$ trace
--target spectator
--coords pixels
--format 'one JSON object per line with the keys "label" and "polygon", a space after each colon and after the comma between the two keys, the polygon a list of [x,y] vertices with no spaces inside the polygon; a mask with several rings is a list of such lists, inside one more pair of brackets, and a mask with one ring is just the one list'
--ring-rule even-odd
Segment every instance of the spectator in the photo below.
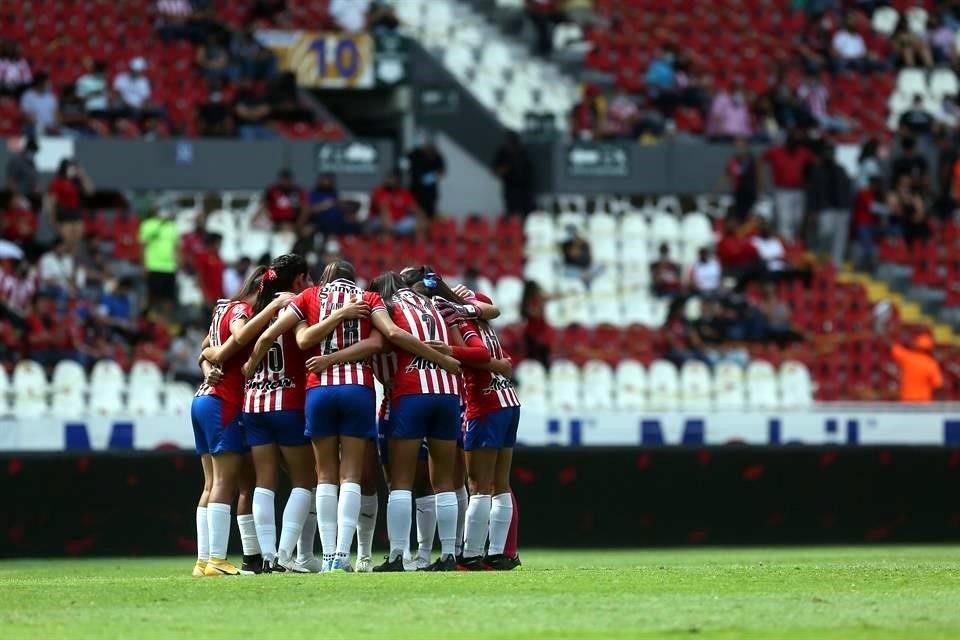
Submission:
{"label": "spectator", "polygon": [[219,234],[215,233],[208,233],[205,238],[204,249],[195,259],[195,267],[197,274],[197,278],[203,297],[205,307],[211,309],[224,294],[224,281],[225,265],[220,255],[223,237]]}
{"label": "spectator", "polygon": [[808,173],[806,185],[806,196],[807,210],[812,213],[816,221],[816,231],[817,247],[822,254],[829,251],[834,264],[840,268],[844,263],[850,223],[853,186],[846,171],[836,160],[833,146],[824,142],[819,148],[817,161],[811,167]]}
{"label": "spectator", "polygon": [[909,245],[929,239],[931,233],[926,206],[922,197],[907,174],[903,174],[898,179],[895,190],[888,199],[890,210],[890,230],[892,234],[902,236]]}
{"label": "spectator", "polygon": [[371,230],[377,232],[394,233],[400,235],[410,235],[422,229],[426,216],[410,192],[402,186],[399,171],[393,170],[387,176],[383,183],[372,192],[370,206],[372,213],[370,223]]}
{"label": "spectator", "polygon": [[519,135],[514,131],[508,130],[504,142],[496,152],[493,162],[494,173],[500,177],[505,207],[505,213],[509,216],[519,216],[524,217],[534,208],[533,191],[533,165]]}
{"label": "spectator", "polygon": [[671,260],[669,246],[665,242],[659,246],[658,259],[650,264],[652,291],[656,296],[672,298],[679,296],[682,290],[681,270],[679,265]]}
{"label": "spectator", "polygon": [[804,195],[805,174],[809,166],[814,160],[814,156],[807,147],[803,145],[798,131],[794,128],[788,135],[785,144],[770,147],[762,156],[765,163],[769,165],[772,176],[775,210],[780,235],[791,242],[798,238],[805,208]]}
{"label": "spectator", "polygon": [[0,95],[7,95],[19,98],[20,94],[33,82],[33,77],[29,63],[21,54],[19,46],[14,40],[0,41]]}
{"label": "spectator", "polygon": [[556,0],[525,0],[524,4],[526,13],[536,33],[536,51],[538,55],[549,58],[553,51],[553,29],[556,24],[563,21],[564,17],[560,8],[560,3]]}
{"label": "spectator", "polygon": [[0,276],[0,318],[8,321],[22,331],[27,329],[25,318],[28,308],[38,289],[39,278],[37,270],[32,263],[26,260],[7,260],[0,264],[1,271]]}
{"label": "spectator", "polygon": [[777,119],[775,110],[768,95],[758,96],[754,103],[753,114],[753,119],[755,123],[755,131],[754,138],[767,142],[780,138],[781,133],[780,124]]}
{"label": "spectator", "polygon": [[63,360],[78,360],[78,355],[74,345],[72,326],[63,316],[57,313],[57,299],[48,292],[42,290],[37,293],[33,311],[27,318],[29,328],[27,332],[29,349],[31,359],[48,368]]}
{"label": "spectator", "polygon": [[286,0],[254,0],[249,8],[246,23],[254,23],[260,20],[271,22],[277,19],[279,15],[286,11]]}
{"label": "spectator", "polygon": [[905,136],[922,137],[931,135],[935,122],[933,115],[924,107],[924,98],[922,94],[915,94],[910,108],[902,113],[899,120],[900,133]]}
{"label": "spectator", "polygon": [[311,121],[314,113],[304,105],[300,99],[295,75],[291,72],[284,72],[278,74],[269,81],[265,93],[265,97],[270,107],[272,118],[288,122]]}
{"label": "spectator", "polygon": [[30,134],[35,136],[56,133],[59,127],[58,114],[59,101],[53,90],[47,74],[41,73],[35,77],[33,86],[22,94],[20,98],[20,107],[22,114],[27,121]]}
{"label": "spectator", "polygon": [[410,190],[418,204],[429,220],[433,220],[437,212],[438,186],[446,171],[445,159],[436,146],[432,137],[426,135],[422,144],[409,153],[408,157],[410,164]]}
{"label": "spectator", "polygon": [[182,333],[173,339],[168,354],[168,359],[174,380],[184,382],[193,385],[199,385],[202,380],[202,375],[197,364],[197,352],[209,330],[206,324],[198,322],[187,324]]}
{"label": "spectator", "polygon": [[623,87],[618,86],[615,96],[608,102],[605,115],[603,119],[602,126],[604,137],[615,139],[636,139],[639,135],[638,129],[641,118],[641,112],[634,98]]}
{"label": "spectator", "polygon": [[39,281],[41,289],[53,291],[55,296],[59,298],[73,294],[80,279],[75,259],[63,238],[58,238],[52,249],[41,256],[38,266]]}
{"label": "spectator", "polygon": [[158,36],[166,43],[179,39],[191,38],[194,34],[190,21],[193,11],[191,3],[187,0],[158,0],[156,10],[158,17],[155,28]]}
{"label": "spectator", "polygon": [[546,320],[546,307],[547,299],[543,290],[535,281],[525,281],[521,301],[521,317],[524,323],[523,336],[524,340],[526,357],[539,362],[546,367],[550,365],[554,331]]}
{"label": "spectator", "polygon": [[198,105],[196,114],[197,130],[198,135],[202,137],[232,137],[234,133],[234,124],[232,110],[229,105],[224,102],[223,94],[219,87],[213,87],[210,92],[207,101]]}
{"label": "spectator", "polygon": [[604,101],[599,88],[595,84],[582,85],[581,98],[573,107],[571,113],[571,128],[574,135],[580,139],[591,140],[598,138],[604,121]]}
{"label": "spectator", "polygon": [[759,187],[759,174],[758,165],[754,156],[750,150],[746,139],[741,137],[735,140],[733,154],[728,161],[726,167],[726,176],[732,190],[734,200],[731,213],[738,221],[744,221],[752,215],[753,208],[756,201]]}
{"label": "spectator", "polygon": [[955,170],[957,166],[958,154],[956,149],[955,132],[941,132],[937,137],[938,156],[937,161],[937,171],[938,177],[936,199],[934,205],[935,212],[943,219],[949,218],[955,209],[956,203],[953,196]]}
{"label": "spectator", "polygon": [[339,235],[346,232],[345,211],[338,192],[335,175],[331,173],[319,174],[317,180],[308,197],[308,205],[306,221],[313,234],[321,234],[324,238],[333,235]]}
{"label": "spectator", "polygon": [[38,149],[37,141],[31,137],[26,140],[22,150],[9,158],[6,168],[7,188],[26,197],[35,207],[39,200],[37,196],[38,192],[38,172],[35,164],[34,157]]}
{"label": "spectator", "polygon": [[225,82],[230,81],[230,59],[227,51],[215,33],[209,33],[204,44],[197,49],[196,62],[200,72],[212,86]]}
{"label": "spectator", "polygon": [[38,220],[27,199],[13,188],[9,192],[7,205],[0,220],[0,237],[21,247],[28,256],[32,257],[35,247],[34,241],[38,225]]}
{"label": "spectator", "polygon": [[702,296],[711,295],[719,291],[721,285],[722,269],[719,261],[711,253],[710,247],[703,247],[698,250],[697,260],[691,267],[689,273],[690,288],[693,292]]}
{"label": "spectator", "polygon": [[59,119],[64,133],[72,137],[86,137],[95,136],[96,132],[89,123],[84,101],[77,95],[74,85],[70,84],[64,86],[61,94]]}
{"label": "spectator", "polygon": [[945,24],[941,16],[937,11],[929,16],[925,41],[932,54],[935,63],[953,66],[957,61],[956,49],[955,45],[956,35],[955,31]]}
{"label": "spectator", "polygon": [[102,112],[107,110],[107,82],[106,78],[107,64],[103,61],[94,61],[87,57],[84,62],[86,73],[78,78],[76,82],[76,95],[83,100],[88,112]]}
{"label": "spectator", "polygon": [[845,17],[844,23],[833,35],[831,40],[832,60],[832,70],[836,72],[852,70],[864,72],[873,70],[874,66],[870,58],[864,38],[857,30],[857,13],[850,10]]}
{"label": "spectator", "polygon": [[197,257],[204,252],[207,233],[206,226],[209,215],[218,205],[211,201],[205,203],[197,212],[193,222],[194,227],[192,231],[180,237],[179,243],[179,253],[181,266],[191,272],[196,273],[195,265]]}
{"label": "spectator", "polygon": [[307,200],[304,191],[295,183],[291,169],[282,169],[278,174],[276,182],[266,188],[260,207],[254,219],[255,221],[267,216],[275,229],[292,231],[297,223],[303,219],[306,209]]}
{"label": "spectator", "polygon": [[665,358],[673,363],[679,368],[687,361],[692,360],[700,361],[709,365],[709,361],[705,354],[704,345],[698,333],[689,324],[685,319],[683,313],[684,306],[681,300],[676,300],[670,305],[670,309],[662,330],[665,342]]}
{"label": "spectator", "polygon": [[830,65],[832,54],[832,37],[833,19],[829,14],[824,14],[818,19],[810,19],[804,31],[795,34],[796,46],[804,69],[811,72],[819,72]]}
{"label": "spectator", "polygon": [[912,67],[921,66],[927,68],[933,67],[933,56],[925,41],[911,31],[909,24],[905,15],[901,15],[890,40],[898,66],[903,67]]}
{"label": "spectator", "polygon": [[365,31],[367,23],[367,13],[371,5],[371,0],[331,0],[328,10],[329,14],[338,28],[343,31],[349,33],[360,33]]}
{"label": "spectator", "polygon": [[758,256],[767,272],[779,272],[784,270],[786,266],[786,252],[782,240],[773,233],[770,224],[765,220],[761,220],[758,224],[756,234],[751,238],[751,242]]}
{"label": "spectator", "polygon": [[590,244],[578,231],[575,226],[571,225],[566,228],[567,236],[560,246],[566,276],[582,280],[587,287],[600,270],[593,266]]}
{"label": "spectator", "polygon": [[921,334],[914,339],[912,348],[893,343],[890,354],[900,369],[900,385],[899,398],[901,402],[918,403],[928,403],[933,401],[935,393],[943,387],[943,376],[939,365],[933,356],[934,340],[929,334]]}
{"label": "spectator", "polygon": [[134,314],[135,308],[133,297],[134,286],[131,280],[125,278],[117,281],[112,291],[105,292],[100,296],[96,312],[96,316],[99,323],[107,328],[109,334],[116,338],[130,340],[135,332]]}
{"label": "spectator", "polygon": [[766,282],[763,288],[763,298],[757,303],[756,308],[761,316],[763,328],[763,339],[777,343],[782,348],[791,342],[803,341],[803,335],[796,330],[792,323],[792,314],[789,304],[780,296],[776,285],[771,282]]}
{"label": "spectator", "polygon": [[239,135],[243,140],[273,139],[277,135],[267,126],[272,112],[264,97],[258,93],[249,79],[241,79],[238,85],[238,90],[234,98],[233,107],[233,114],[236,122]]}
{"label": "spectator", "polygon": [[113,87],[117,92],[125,105],[137,113],[144,111],[148,108],[151,95],[151,83],[144,73],[147,67],[145,59],[141,57],[136,57],[129,61],[129,69],[119,74],[114,78]]}
{"label": "spectator", "polygon": [[230,44],[230,58],[235,67],[234,73],[237,77],[260,81],[270,78],[276,72],[276,63],[273,53],[256,40],[253,30],[249,26],[233,33]]}
{"label": "spectator", "polygon": [[901,154],[893,160],[891,172],[891,182],[895,185],[900,184],[900,178],[905,175],[910,177],[910,187],[917,190],[921,194],[926,194],[929,186],[929,164],[926,158],[918,152],[916,139],[911,136],[907,136],[902,139],[901,146]]}
{"label": "spectator", "polygon": [[390,1],[386,0],[374,0],[372,5],[367,14],[366,20],[368,30],[379,36],[387,35],[395,33],[400,24],[399,20]]}
{"label": "spectator", "polygon": [[871,270],[875,267],[877,258],[876,239],[887,226],[890,216],[890,211],[883,177],[878,175],[871,178],[867,187],[859,191],[854,199],[853,212],[853,225],[856,253],[854,257],[854,263],[857,268]]}
{"label": "spectator", "polygon": [[863,144],[858,159],[858,168],[856,180],[856,188],[862,189],[868,186],[874,177],[882,175],[882,169],[879,156],[879,143],[876,137],[870,136]]}
{"label": "spectator", "polygon": [[714,141],[727,141],[737,138],[749,138],[753,133],[750,110],[743,92],[742,82],[738,80],[735,85],[733,92],[722,90],[716,94],[711,105],[706,131],[708,136]]}
{"label": "spectator", "polygon": [[250,270],[251,266],[251,261],[249,257],[242,257],[235,263],[224,268],[222,287],[224,297],[232,298],[238,294],[246,277]]}
{"label": "spectator", "polygon": [[675,104],[675,97],[676,79],[674,66],[675,56],[671,49],[665,46],[660,48],[656,57],[650,62],[645,75],[645,83],[648,94],[653,100],[668,116],[672,115]]}
{"label": "spectator", "polygon": [[818,126],[830,132],[843,133],[849,130],[850,124],[842,117],[830,114],[828,110],[829,92],[826,86],[818,74],[809,73],[806,80],[797,90],[798,97],[803,100],[809,113],[813,118]]}
{"label": "spectator", "polygon": [[139,239],[143,249],[143,267],[147,274],[147,287],[151,308],[160,313],[167,313],[178,301],[177,284],[179,230],[171,209],[162,208],[141,223],[139,231]]}
{"label": "spectator", "polygon": [[94,186],[82,168],[73,161],[65,158],[60,164],[56,175],[48,186],[47,207],[56,223],[60,234],[71,251],[75,251],[80,244],[83,234],[83,216],[80,208],[82,199],[93,194]]}

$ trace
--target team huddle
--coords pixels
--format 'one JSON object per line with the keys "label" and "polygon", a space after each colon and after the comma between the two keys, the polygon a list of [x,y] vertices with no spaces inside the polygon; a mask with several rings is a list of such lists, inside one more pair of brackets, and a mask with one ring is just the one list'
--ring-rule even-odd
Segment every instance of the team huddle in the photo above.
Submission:
{"label": "team huddle", "polygon": [[[288,253],[250,274],[236,298],[217,303],[199,361],[205,377],[190,408],[196,444],[203,465],[204,486],[197,509],[197,561],[192,574],[206,576],[291,572],[509,570],[520,566],[516,548],[517,511],[508,482],[521,405],[511,382],[512,367],[489,321],[500,314],[492,299],[459,285],[453,289],[427,265],[381,274],[363,291],[349,262],[330,262],[315,286],[304,257]],[[377,487],[381,472],[389,490],[386,520],[390,551],[382,564],[373,566],[372,547],[379,506]],[[240,568],[227,561],[233,499],[244,554]],[[292,488],[282,514],[278,541],[275,502],[280,468],[288,474]],[[415,505],[418,547],[415,557],[409,550]],[[440,540],[440,556],[430,562],[436,533]],[[322,558],[314,556],[314,538],[319,530]],[[358,542],[356,566],[349,561],[355,536]],[[376,382],[383,386],[383,399],[377,409]]]}

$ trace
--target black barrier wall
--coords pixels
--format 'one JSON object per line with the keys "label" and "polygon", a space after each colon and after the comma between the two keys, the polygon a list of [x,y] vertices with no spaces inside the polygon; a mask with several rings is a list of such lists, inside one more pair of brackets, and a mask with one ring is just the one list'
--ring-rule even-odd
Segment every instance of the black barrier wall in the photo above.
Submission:
{"label": "black barrier wall", "polygon": [[[960,481],[960,451],[941,448],[732,448],[554,449],[518,449],[513,482],[520,508],[520,547],[630,547],[711,544],[789,544],[960,541],[960,509],[956,489]],[[125,456],[102,454],[84,457],[25,455],[0,457],[0,487],[6,503],[0,514],[1,556],[192,554],[194,550],[194,505],[201,486],[199,463],[195,456],[165,453]],[[383,504],[377,535],[378,548],[386,547]],[[239,537],[234,530],[230,543],[238,550]]]}

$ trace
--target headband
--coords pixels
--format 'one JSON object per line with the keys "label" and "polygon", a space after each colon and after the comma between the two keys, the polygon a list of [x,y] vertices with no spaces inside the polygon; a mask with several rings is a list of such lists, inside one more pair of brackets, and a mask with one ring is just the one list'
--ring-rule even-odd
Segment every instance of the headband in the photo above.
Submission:
{"label": "headband", "polygon": [[438,285],[438,281],[441,279],[439,275],[433,272],[428,272],[422,280],[423,285],[428,289],[435,289]]}

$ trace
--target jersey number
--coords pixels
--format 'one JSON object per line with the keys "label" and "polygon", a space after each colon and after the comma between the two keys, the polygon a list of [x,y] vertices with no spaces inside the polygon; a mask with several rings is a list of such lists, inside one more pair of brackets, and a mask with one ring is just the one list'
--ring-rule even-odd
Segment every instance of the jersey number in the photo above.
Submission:
{"label": "jersey number", "polygon": [[269,370],[274,373],[282,373],[284,370],[284,364],[283,351],[281,345],[278,343],[274,343],[269,350],[265,359],[264,363]]}
{"label": "jersey number", "polygon": [[360,341],[360,319],[347,319],[342,322],[343,332],[343,340],[338,350],[334,348],[333,343],[336,336],[336,329],[328,335],[324,342],[322,352],[325,355],[329,355],[339,350],[350,346]]}
{"label": "jersey number", "polygon": [[434,318],[431,314],[427,313],[423,313],[421,316],[421,320],[426,324],[428,330],[429,336],[430,341],[436,341],[436,322]]}

